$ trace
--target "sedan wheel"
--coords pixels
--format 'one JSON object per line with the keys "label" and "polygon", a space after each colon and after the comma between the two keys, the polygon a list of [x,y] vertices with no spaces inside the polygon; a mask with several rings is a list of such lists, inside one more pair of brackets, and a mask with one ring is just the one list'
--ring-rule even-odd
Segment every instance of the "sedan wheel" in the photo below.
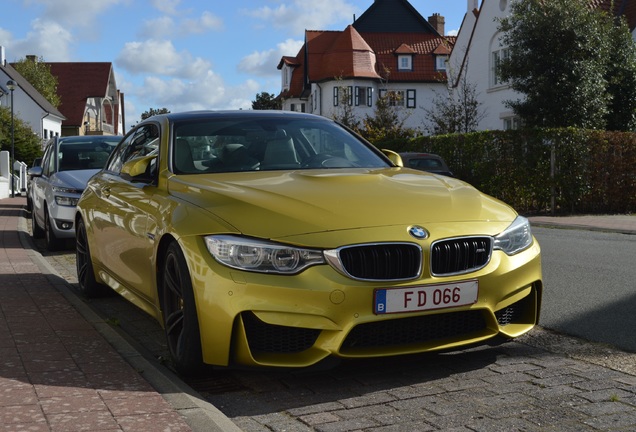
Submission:
{"label": "sedan wheel", "polygon": [[186,261],[180,248],[177,243],[173,243],[168,247],[162,267],[161,288],[163,299],[163,312],[167,342],[174,364],[175,369],[182,375],[195,375],[201,372],[203,366],[200,333],[196,308],[191,280]]}
{"label": "sedan wheel", "polygon": [[32,234],[32,235],[34,239],[39,239],[43,237],[44,236],[44,232],[42,228],[38,225],[37,220],[35,213],[36,212],[32,212],[31,222]]}
{"label": "sedan wheel", "polygon": [[76,241],[76,267],[78,278],[78,283],[80,291],[87,297],[95,297],[107,292],[107,286],[98,283],[95,277],[94,270],[92,263],[85,224],[81,218],[77,224]]}
{"label": "sedan wheel", "polygon": [[47,211],[45,210],[44,216],[45,222],[44,232],[45,236],[47,250],[52,251],[57,251],[60,247],[60,239],[56,238],[55,234],[51,225],[51,221]]}

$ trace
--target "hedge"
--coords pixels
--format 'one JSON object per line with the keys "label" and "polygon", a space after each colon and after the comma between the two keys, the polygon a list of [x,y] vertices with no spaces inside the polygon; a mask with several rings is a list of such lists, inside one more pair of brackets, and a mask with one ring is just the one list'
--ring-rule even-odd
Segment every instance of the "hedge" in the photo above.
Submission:
{"label": "hedge", "polygon": [[542,213],[565,214],[619,214],[636,212],[636,133],[584,130],[568,128],[501,131],[489,131],[428,137],[419,137],[408,140],[373,143],[379,147],[401,152],[411,151],[435,153],[443,157],[457,177],[468,182],[484,192],[508,203],[524,214]]}

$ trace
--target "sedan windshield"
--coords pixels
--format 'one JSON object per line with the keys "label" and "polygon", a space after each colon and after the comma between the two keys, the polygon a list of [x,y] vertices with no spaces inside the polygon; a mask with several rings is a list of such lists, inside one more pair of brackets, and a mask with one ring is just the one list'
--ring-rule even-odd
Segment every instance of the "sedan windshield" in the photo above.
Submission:
{"label": "sedan windshield", "polygon": [[174,126],[173,165],[175,174],[213,173],[217,172],[341,168],[373,168],[388,167],[389,163],[357,137],[335,123],[322,119],[290,119],[283,117],[258,119],[232,118],[227,116],[220,119],[210,119],[179,123]]}

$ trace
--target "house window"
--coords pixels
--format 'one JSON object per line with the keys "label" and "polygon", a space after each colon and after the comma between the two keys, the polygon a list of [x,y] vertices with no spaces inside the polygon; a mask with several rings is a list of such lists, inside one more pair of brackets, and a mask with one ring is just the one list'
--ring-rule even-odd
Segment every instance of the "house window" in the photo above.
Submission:
{"label": "house window", "polygon": [[355,90],[355,106],[366,105],[364,104],[368,105],[368,93],[369,87],[357,87],[356,85]]}
{"label": "house window", "polygon": [[412,69],[412,55],[399,55],[398,58],[398,70],[403,71],[411,71]]}
{"label": "house window", "polygon": [[491,86],[498,86],[507,84],[501,79],[499,72],[499,67],[502,61],[508,58],[509,54],[509,50],[507,48],[503,48],[492,52],[491,59]]}
{"label": "house window", "polygon": [[441,71],[445,71],[447,67],[448,57],[447,55],[440,55],[436,56],[436,70]]}
{"label": "house window", "polygon": [[291,104],[291,111],[298,112],[305,112],[305,103],[300,103],[302,104]]}
{"label": "house window", "polygon": [[345,87],[343,86],[341,87],[334,87],[334,91],[333,95],[334,101],[334,106],[338,106],[341,100],[346,101],[345,103],[349,105],[349,106],[353,105],[354,101],[354,86],[349,86]]}
{"label": "house window", "polygon": [[380,98],[386,98],[388,102],[389,106],[405,106],[405,92],[401,90],[386,90],[382,89],[380,92]]}
{"label": "house window", "polygon": [[407,108],[416,108],[416,91],[415,89],[411,89],[406,91],[406,104]]}
{"label": "house window", "polygon": [[367,93],[366,91],[367,101],[367,106],[369,107],[373,106],[372,105],[373,87],[367,87]]}
{"label": "house window", "polygon": [[515,130],[519,129],[519,121],[517,117],[508,117],[503,119],[503,129],[506,130]]}

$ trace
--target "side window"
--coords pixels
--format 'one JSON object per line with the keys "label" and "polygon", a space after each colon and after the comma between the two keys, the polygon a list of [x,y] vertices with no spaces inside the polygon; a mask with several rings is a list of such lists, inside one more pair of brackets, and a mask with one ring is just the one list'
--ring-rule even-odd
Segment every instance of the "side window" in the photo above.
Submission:
{"label": "side window", "polygon": [[52,143],[47,146],[42,162],[43,175],[50,176],[54,171],[54,165],[55,159],[50,155],[53,153],[52,150],[54,147],[55,143]]}
{"label": "side window", "polygon": [[148,124],[138,128],[129,134],[118,146],[114,151],[107,165],[107,170],[115,173],[119,173],[124,163],[137,157],[144,156],[158,149],[159,143],[159,129],[157,125],[153,124]]}

